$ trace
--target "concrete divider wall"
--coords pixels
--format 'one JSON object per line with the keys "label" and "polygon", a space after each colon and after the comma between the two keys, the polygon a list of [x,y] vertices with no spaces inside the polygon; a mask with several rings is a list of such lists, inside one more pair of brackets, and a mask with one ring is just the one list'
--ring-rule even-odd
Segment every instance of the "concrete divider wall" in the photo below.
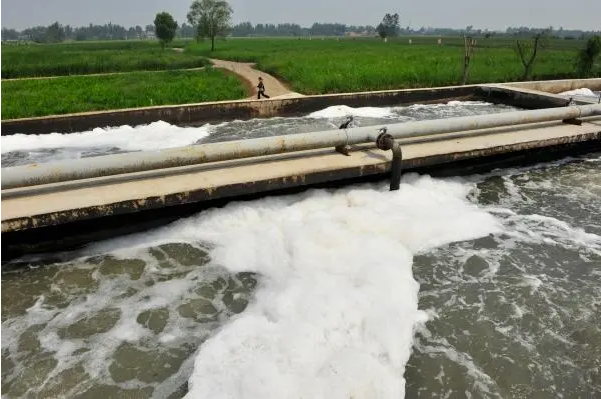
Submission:
{"label": "concrete divider wall", "polygon": [[[479,88],[486,85],[467,85],[430,88],[394,90],[307,96],[302,97],[265,100],[244,100],[150,107],[104,111],[7,120],[1,122],[1,135],[9,135],[18,133],[31,134],[40,134],[56,132],[66,133],[89,130],[93,128],[126,125],[136,126],[161,120],[176,125],[196,125],[240,119],[280,116],[299,116],[334,105],[345,105],[354,107],[402,105],[420,103],[438,103],[454,100],[484,99],[531,108],[561,106],[560,102],[549,100],[531,100],[535,97],[511,98],[498,93],[494,97]],[[601,90],[601,79],[580,79],[532,82],[516,82],[501,84],[509,88],[519,88],[554,93],[586,87],[595,90]],[[532,101],[520,103],[524,99]]]}
{"label": "concrete divider wall", "polygon": [[482,85],[476,89],[476,94],[479,99],[490,102],[503,104],[525,109],[534,109],[564,107],[571,102],[576,105],[583,105],[595,103],[594,99],[587,99],[580,97],[575,98],[514,86],[498,85]]}
{"label": "concrete divider wall", "polygon": [[292,116],[305,114],[335,105],[360,106],[381,106],[420,103],[432,103],[448,101],[454,99],[468,99],[473,97],[476,85],[417,89],[366,92],[308,96],[268,100],[245,100],[137,108],[72,114],[43,117],[6,120],[1,123],[1,135],[9,135],[18,133],[31,134],[39,134],[57,132],[65,133],[89,130],[98,127],[145,124],[161,120],[175,125],[193,125],[259,117]]}
{"label": "concrete divider wall", "polygon": [[590,79],[573,79],[561,80],[541,81],[519,82],[512,82],[502,84],[505,86],[541,91],[555,94],[582,88],[587,88],[596,91],[601,91],[601,78],[592,78]]}

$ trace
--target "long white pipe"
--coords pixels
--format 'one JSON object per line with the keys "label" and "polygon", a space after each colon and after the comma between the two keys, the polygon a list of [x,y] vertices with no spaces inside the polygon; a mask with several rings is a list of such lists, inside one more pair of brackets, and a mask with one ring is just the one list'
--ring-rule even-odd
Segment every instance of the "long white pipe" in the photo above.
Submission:
{"label": "long white pipe", "polygon": [[190,165],[299,151],[364,143],[375,141],[380,129],[386,127],[389,134],[396,138],[413,138],[447,133],[577,118],[601,114],[601,105],[593,104],[528,111],[521,111],[493,114],[401,123],[354,128],[346,130],[334,130],[216,143],[193,145],[184,147],[160,150],[117,154],[80,159],[2,168],[1,184],[3,189],[31,186],[67,181]]}

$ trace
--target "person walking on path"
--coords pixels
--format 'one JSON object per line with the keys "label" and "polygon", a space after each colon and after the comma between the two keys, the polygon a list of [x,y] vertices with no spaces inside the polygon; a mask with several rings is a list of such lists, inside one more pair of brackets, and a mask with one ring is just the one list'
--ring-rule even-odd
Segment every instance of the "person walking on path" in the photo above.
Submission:
{"label": "person walking on path", "polygon": [[259,82],[257,87],[258,89],[258,91],[257,95],[259,100],[260,99],[262,95],[265,98],[270,98],[269,96],[265,94],[265,87],[263,83],[263,81],[261,77],[259,77]]}

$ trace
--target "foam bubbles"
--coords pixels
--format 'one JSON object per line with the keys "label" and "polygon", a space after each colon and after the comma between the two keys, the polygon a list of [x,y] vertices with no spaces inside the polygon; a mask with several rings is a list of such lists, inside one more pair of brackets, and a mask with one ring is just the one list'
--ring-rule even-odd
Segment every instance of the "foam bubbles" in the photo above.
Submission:
{"label": "foam bubbles", "polygon": [[412,254],[452,241],[471,239],[497,231],[499,227],[495,218],[466,201],[465,195],[469,188],[463,184],[410,175],[404,176],[400,191],[388,192],[386,185],[356,187],[332,192],[316,191],[300,196],[267,199],[257,203],[232,205],[174,225],[165,233],[173,238],[181,233],[214,243],[213,261],[233,271],[250,270],[263,276],[262,286],[248,309],[203,345],[196,359],[194,373],[190,379],[188,397],[228,398],[233,397],[329,397],[333,398],[404,397],[404,368],[411,352],[413,329],[428,317],[417,308],[418,283],[412,277]]}
{"label": "foam bubbles", "polygon": [[158,121],[145,125],[134,127],[126,125],[118,127],[98,128],[86,132],[66,134],[55,133],[34,135],[17,134],[2,137],[1,153],[5,153],[13,151],[24,151],[40,149],[111,147],[113,147],[128,151],[149,150],[182,146],[191,144],[208,135],[209,131],[208,127],[190,128],[179,127],[162,121]]}
{"label": "foam bubbles", "polygon": [[578,88],[580,89],[576,89],[559,93],[560,95],[571,96],[596,97],[598,97],[598,94],[597,94],[590,89],[586,88]]}
{"label": "foam bubbles", "polygon": [[407,106],[381,107],[382,108],[372,107],[363,107],[355,108],[344,105],[340,105],[328,107],[322,110],[311,113],[306,117],[313,118],[340,118],[348,116],[386,119],[393,118],[397,119],[407,113],[412,116],[412,112],[428,110],[434,113],[438,113],[438,117],[444,117],[448,114],[454,114],[459,111],[464,111],[470,114],[474,112],[473,108],[491,107],[495,104],[478,101],[457,101],[453,100],[446,103],[432,104],[415,104]]}
{"label": "foam bubbles", "polygon": [[226,267],[231,272],[252,271],[261,276],[259,287],[247,309],[201,346],[195,361],[194,372],[189,381],[189,397],[229,398],[234,397],[318,397],[339,398],[404,397],[404,367],[410,356],[414,327],[424,324],[430,315],[418,309],[417,298],[419,287],[412,274],[412,255],[449,242],[471,239],[499,231],[500,226],[494,217],[469,202],[465,197],[474,185],[408,174],[403,177],[400,191],[389,192],[387,184],[365,185],[331,191],[315,190],[299,195],[232,204],[222,209],[214,209],[151,233],[95,245],[94,250],[130,250],[167,242],[190,241],[211,243],[210,255],[213,264]]}
{"label": "foam bubbles", "polygon": [[395,116],[391,108],[363,107],[355,108],[344,105],[339,105],[335,106],[331,106],[319,111],[314,112],[309,114],[308,117],[313,118],[338,118],[348,116],[379,118],[385,118]]}

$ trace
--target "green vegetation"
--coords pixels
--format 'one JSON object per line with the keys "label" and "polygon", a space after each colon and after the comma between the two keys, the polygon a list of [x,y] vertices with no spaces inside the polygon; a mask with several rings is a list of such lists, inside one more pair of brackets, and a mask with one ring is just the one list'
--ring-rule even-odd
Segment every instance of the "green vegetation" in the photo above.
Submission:
{"label": "green vegetation", "polygon": [[165,12],[157,13],[154,21],[155,33],[159,40],[163,49],[164,49],[166,45],[173,41],[178,27],[177,23],[169,13]]}
{"label": "green vegetation", "polygon": [[[59,75],[81,73],[183,68],[205,65],[207,56],[238,61],[256,62],[259,69],[279,77],[295,91],[306,94],[314,94],[454,85],[462,81],[464,61],[464,38],[443,36],[441,46],[437,46],[437,37],[389,37],[387,44],[378,38],[308,39],[275,38],[265,39],[226,39],[213,53],[207,43],[179,40],[172,47],[185,47],[185,51],[161,50],[158,41],[117,41],[18,46],[3,45],[2,74],[12,76]],[[204,71],[136,72],[102,76],[77,76],[42,79],[2,81],[2,119],[143,106],[237,99],[247,96],[242,80],[210,67]],[[548,39],[539,50],[528,71],[532,79],[574,78],[586,73],[590,77],[601,76],[597,38],[589,41]],[[470,61],[468,83],[498,82],[520,80],[524,74],[524,66],[515,50],[516,38],[479,38]]]}
{"label": "green vegetation", "polygon": [[196,38],[209,38],[211,41],[211,51],[215,50],[215,38],[218,36],[224,37],[230,29],[231,16],[233,11],[230,5],[225,0],[195,0],[190,7],[190,10],[187,15],[187,19],[192,25],[197,27]]}
{"label": "green vegetation", "polygon": [[578,70],[579,75],[583,77],[588,77],[594,74],[595,64],[601,57],[601,36],[595,36],[588,39],[585,48],[579,51],[577,64]]}
{"label": "green vegetation", "polygon": [[[193,43],[188,45],[187,52],[222,59],[256,62],[259,69],[274,74],[290,84],[292,90],[307,94],[314,94],[421,87],[454,85],[461,82],[464,50],[463,38],[442,38],[442,46],[436,46],[436,37],[399,37],[385,43],[378,39],[309,40],[277,39],[248,39],[228,40],[211,54],[206,45]],[[479,39],[470,64],[470,78],[468,83],[498,82],[520,80],[525,72],[514,49],[515,40]],[[575,64],[578,49],[584,46],[584,41],[550,40],[545,49],[540,51],[531,69],[531,79],[569,78],[577,75]],[[601,76],[601,71],[597,70],[593,76]],[[410,38],[414,44],[407,43]]]}
{"label": "green vegetation", "polygon": [[[2,67],[1,74],[3,79],[27,77],[58,76],[114,72],[169,70],[202,67],[209,63],[201,57],[182,52],[168,51],[162,51],[157,41],[113,41],[111,42],[75,42],[71,43],[38,45],[34,44],[24,46],[2,45]],[[186,42],[181,41],[172,44],[176,46],[182,46]]]}
{"label": "green vegetation", "polygon": [[132,73],[101,76],[81,76],[9,81],[3,82],[1,87],[2,101],[2,119],[9,119],[100,110],[159,105],[176,104],[221,100],[230,100],[242,98],[246,95],[245,88],[238,78],[212,68],[199,71],[133,72]]}
{"label": "green vegetation", "polygon": [[376,28],[376,30],[380,38],[385,39],[389,37],[393,37],[397,36],[400,30],[399,23],[399,13],[392,14],[386,13],[382,21]]}

